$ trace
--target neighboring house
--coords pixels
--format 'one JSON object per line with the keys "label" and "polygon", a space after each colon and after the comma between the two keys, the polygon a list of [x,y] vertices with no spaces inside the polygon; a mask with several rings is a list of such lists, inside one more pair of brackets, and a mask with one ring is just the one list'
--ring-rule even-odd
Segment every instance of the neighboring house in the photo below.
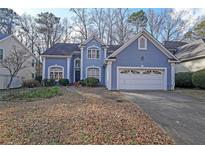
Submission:
{"label": "neighboring house", "polygon": [[123,89],[132,90],[169,90],[174,89],[175,81],[175,73],[174,66],[179,60],[172,54],[159,42],[145,30],[141,30],[138,34],[123,45],[107,45],[93,35],[81,44],[61,43],[56,44],[42,54],[43,66],[43,79],[48,79],[52,78],[56,80],[63,78],[69,79],[71,83],[90,77],[98,78],[101,84],[106,86],[110,90],[119,90]]}
{"label": "neighboring house", "polygon": [[165,47],[173,54],[175,55],[175,54],[179,52],[178,48],[186,44],[187,44],[187,42],[177,41],[165,41],[163,42]]}
{"label": "neighboring house", "polygon": [[[19,72],[17,75],[17,77],[15,77],[11,85],[11,88],[16,88],[22,86],[22,81],[25,80],[34,79],[35,77],[36,58],[14,35],[10,35],[0,34],[0,60],[2,60],[8,56],[13,49],[14,46],[17,46],[16,47],[24,50],[30,54],[30,56],[27,60],[24,65],[27,65],[27,67]],[[5,89],[8,83],[10,78],[8,70],[5,69],[0,66],[0,89]]]}
{"label": "neighboring house", "polygon": [[178,51],[175,55],[179,60],[180,58],[181,63],[177,64],[176,67],[176,73],[179,72],[194,72],[203,69],[205,69],[205,39],[200,39],[193,41],[190,43],[188,43],[179,47],[177,47],[177,51]]}

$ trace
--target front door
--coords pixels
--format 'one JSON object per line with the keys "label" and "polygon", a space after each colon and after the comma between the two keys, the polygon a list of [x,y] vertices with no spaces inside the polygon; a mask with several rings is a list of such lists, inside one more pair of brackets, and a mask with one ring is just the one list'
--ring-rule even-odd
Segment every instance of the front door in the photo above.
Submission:
{"label": "front door", "polygon": [[75,72],[75,82],[78,82],[80,79],[80,72],[81,71],[77,70]]}

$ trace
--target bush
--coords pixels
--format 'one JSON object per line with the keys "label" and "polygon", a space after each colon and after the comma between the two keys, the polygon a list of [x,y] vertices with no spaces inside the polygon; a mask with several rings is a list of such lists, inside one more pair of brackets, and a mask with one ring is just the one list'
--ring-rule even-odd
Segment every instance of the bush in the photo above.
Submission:
{"label": "bush", "polygon": [[99,80],[95,78],[91,77],[87,78],[82,82],[85,82],[85,86],[94,87],[98,85],[99,84]]}
{"label": "bush", "polygon": [[198,71],[194,73],[193,73],[192,77],[192,81],[195,87],[203,89],[205,89],[205,69],[203,70]]}
{"label": "bush", "polygon": [[67,79],[60,79],[59,82],[60,85],[65,86],[69,85],[69,80]]}
{"label": "bush", "polygon": [[32,88],[40,86],[40,83],[38,81],[34,80],[27,80],[23,81],[23,87]]}
{"label": "bush", "polygon": [[44,79],[43,82],[44,86],[55,86],[56,84],[55,80],[53,79]]}
{"label": "bush", "polygon": [[37,76],[36,75],[35,80],[37,80],[40,84],[42,80],[42,76]]}
{"label": "bush", "polygon": [[85,86],[86,85],[85,80],[80,80],[79,83],[81,86]]}
{"label": "bush", "polygon": [[193,88],[194,86],[192,82],[192,73],[190,72],[179,72],[181,73],[177,73],[175,76],[175,83],[176,87],[187,88]]}

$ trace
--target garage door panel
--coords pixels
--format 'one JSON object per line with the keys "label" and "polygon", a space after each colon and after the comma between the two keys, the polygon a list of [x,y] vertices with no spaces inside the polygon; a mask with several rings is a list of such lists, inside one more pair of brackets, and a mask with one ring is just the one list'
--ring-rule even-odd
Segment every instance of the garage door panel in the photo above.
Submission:
{"label": "garage door panel", "polygon": [[[164,89],[164,70],[149,69],[145,70],[147,69],[142,70],[134,69],[127,68],[127,69],[120,70],[118,74],[118,88],[121,89],[139,90],[160,90]],[[133,72],[137,72],[138,73],[133,73]],[[145,73],[147,74],[144,74]]]}

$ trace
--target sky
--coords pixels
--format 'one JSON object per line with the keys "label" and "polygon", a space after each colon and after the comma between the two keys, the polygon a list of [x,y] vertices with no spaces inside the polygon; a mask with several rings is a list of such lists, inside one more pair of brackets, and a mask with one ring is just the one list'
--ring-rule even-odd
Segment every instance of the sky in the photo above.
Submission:
{"label": "sky", "polygon": [[[22,15],[24,13],[29,14],[33,16],[35,16],[40,13],[43,12],[51,12],[57,16],[58,17],[65,18],[63,17],[70,18],[71,18],[72,14],[70,13],[69,8],[11,8],[15,11],[20,15]],[[185,11],[187,11],[186,15],[184,16],[183,17],[184,20],[188,19],[189,23],[188,25],[191,27],[186,27],[188,28],[183,31],[186,31],[192,27],[193,26],[194,26],[198,18],[202,18],[200,17],[205,16],[205,8],[196,9],[192,8],[175,8],[175,13],[173,15],[173,19],[175,15],[175,14],[179,13],[184,10]],[[136,11],[141,9],[146,10],[149,8],[130,8],[131,11]],[[154,8],[155,11],[158,12],[162,10],[164,8]]]}

